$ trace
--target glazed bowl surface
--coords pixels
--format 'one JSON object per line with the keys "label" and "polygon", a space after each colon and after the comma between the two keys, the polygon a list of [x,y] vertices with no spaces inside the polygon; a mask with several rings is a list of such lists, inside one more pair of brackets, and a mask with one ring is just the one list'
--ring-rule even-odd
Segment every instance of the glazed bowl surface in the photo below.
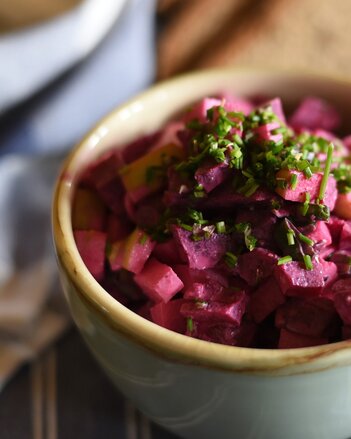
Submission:
{"label": "glazed bowl surface", "polygon": [[346,129],[351,126],[351,81],[326,77],[316,74],[228,69],[219,69],[185,75],[154,86],[115,110],[99,122],[74,149],[66,160],[57,182],[53,205],[53,234],[61,280],[74,321],[95,357],[115,385],[148,417],[181,437],[188,439],[210,439],[216,437],[223,439],[346,439],[351,437],[351,340],[317,347],[281,350],[264,350],[226,346],[194,339],[162,328],[132,312],[114,299],[96,282],[83,263],[74,241],[71,219],[71,208],[74,191],[81,171],[104,152],[158,129],[175,114],[202,97],[227,92],[242,98],[257,95],[280,96],[289,109],[305,96],[318,96],[334,104],[340,112]]}

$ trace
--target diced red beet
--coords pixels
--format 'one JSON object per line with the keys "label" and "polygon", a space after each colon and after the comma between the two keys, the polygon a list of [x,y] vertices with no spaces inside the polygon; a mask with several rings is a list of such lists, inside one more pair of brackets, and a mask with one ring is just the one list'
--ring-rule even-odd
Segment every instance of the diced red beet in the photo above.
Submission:
{"label": "diced red beet", "polygon": [[228,286],[228,279],[215,269],[200,270],[192,269],[185,265],[176,264],[172,267],[173,269],[184,284],[184,289],[183,296],[187,299],[192,299],[205,301],[210,300],[220,300],[227,294],[223,293]]}
{"label": "diced red beet", "polygon": [[195,178],[198,184],[200,184],[207,193],[211,192],[214,188],[218,186],[222,183],[229,177],[232,172],[226,162],[221,163],[210,163],[202,165],[196,170],[195,174]]}
{"label": "diced red beet", "polygon": [[154,143],[151,149],[152,150],[162,147],[167,144],[172,144],[181,145],[181,143],[178,136],[178,132],[183,129],[185,128],[184,123],[179,121],[172,121],[167,124],[165,128],[161,131],[159,139]]}
{"label": "diced red beet", "polygon": [[289,331],[285,329],[281,329],[279,341],[278,346],[279,349],[283,349],[298,348],[309,347],[322,345],[328,343],[328,338],[320,337],[313,337],[299,334]]}
{"label": "diced red beet", "polygon": [[178,292],[183,288],[183,284],[171,267],[158,261],[151,257],[146,263],[142,271],[137,273],[134,277],[136,283],[150,299],[157,303],[162,302],[166,303]]}
{"label": "diced red beet", "polygon": [[78,188],[75,193],[75,195],[72,210],[72,226],[74,230],[91,230],[104,231],[106,220],[106,209],[96,193],[96,192],[88,188]]}
{"label": "diced red beet", "polygon": [[124,163],[121,150],[115,151],[109,151],[101,156],[93,165],[88,168],[86,172],[81,181],[85,185],[98,189],[114,179],[118,176],[118,169],[125,164]]}
{"label": "diced red beet", "polygon": [[244,291],[233,291],[230,302],[218,302],[214,301],[208,302],[199,302],[193,301],[185,302],[181,307],[181,314],[198,322],[226,323],[239,326],[247,304],[247,297]]}
{"label": "diced red beet", "polygon": [[348,222],[345,222],[341,231],[340,238],[339,249],[342,250],[350,250],[351,252],[351,221],[346,221]]}
{"label": "diced red beet", "polygon": [[99,231],[95,231],[75,230],[74,235],[77,247],[83,261],[94,278],[98,281],[102,280],[104,275],[105,250],[106,244],[106,234]]}
{"label": "diced red beet", "polygon": [[278,142],[282,140],[284,136],[280,133],[275,134],[271,133],[282,126],[279,122],[271,122],[266,124],[258,126],[258,127],[252,130],[254,134],[259,141],[269,141]]}
{"label": "diced red beet", "polygon": [[224,103],[224,108],[229,112],[241,112],[247,115],[252,111],[254,107],[252,103],[249,101],[245,99],[236,97],[228,94],[224,94],[220,96]]}
{"label": "diced red beet", "polygon": [[142,228],[147,229],[153,228],[157,226],[160,220],[161,216],[165,209],[165,207],[161,199],[160,194],[154,194],[145,198],[138,203],[133,207],[133,213],[135,216],[135,221],[138,226]]}
{"label": "diced red beet", "polygon": [[227,251],[230,243],[229,235],[213,233],[210,237],[195,241],[191,239],[192,233],[189,231],[185,230],[179,226],[173,226],[171,231],[179,250],[181,256],[184,262],[188,262],[190,268],[200,269],[211,268],[215,266],[222,258]]}
{"label": "diced red beet", "polygon": [[218,99],[214,98],[205,98],[191,107],[189,111],[185,113],[183,119],[185,123],[187,123],[193,120],[197,120],[203,123],[206,122],[207,118],[207,111],[213,107],[216,107],[221,105],[222,101]]}
{"label": "diced red beet", "polygon": [[334,283],[332,287],[332,291],[334,292],[334,299],[335,307],[338,313],[343,321],[345,325],[351,325],[351,278],[344,278],[346,279],[341,279]]}
{"label": "diced red beet", "polygon": [[329,262],[322,260],[313,260],[313,270],[307,270],[300,262],[294,261],[274,267],[274,275],[283,293],[292,296],[302,296],[304,297],[315,296],[321,293],[324,288],[335,280],[337,276],[337,267],[333,262]]}
{"label": "diced red beet", "polygon": [[186,318],[180,314],[180,309],[183,303],[184,303],[184,299],[176,299],[170,301],[166,303],[162,302],[158,303],[150,308],[151,316],[153,322],[167,329],[172,330],[179,333],[185,333],[186,329]]}
{"label": "diced red beet", "polygon": [[272,238],[274,230],[274,227],[277,221],[277,217],[268,210],[266,209],[247,209],[241,208],[236,218],[236,223],[249,223],[251,227],[251,233],[258,241],[257,246],[265,247],[272,242]]}
{"label": "diced red beet", "polygon": [[317,221],[313,229],[309,234],[308,232],[308,237],[313,240],[315,244],[319,247],[323,247],[330,246],[332,243],[332,238],[329,229],[327,225],[324,221]]}
{"label": "diced red beet", "polygon": [[315,337],[328,337],[332,335],[333,327],[332,327],[337,315],[332,301],[322,298],[310,299],[312,300],[296,299],[290,300],[286,303],[278,308],[275,318],[275,323],[278,328],[284,328],[290,331],[303,335]]}
{"label": "diced red beet", "polygon": [[112,213],[107,217],[106,231],[108,242],[113,242],[125,239],[132,231],[132,225],[126,217],[117,215]]}
{"label": "diced red beet", "polygon": [[122,202],[124,194],[124,189],[118,175],[118,169],[125,165],[119,150],[116,152],[109,152],[103,155],[93,166],[88,169],[87,175],[85,178],[85,183],[88,182],[89,186],[94,188],[97,192],[102,200],[109,209],[117,213],[121,213],[123,210]]}
{"label": "diced red beet", "polygon": [[[285,188],[276,187],[276,191],[283,199],[290,201],[302,203],[306,201],[306,193],[309,193],[311,202],[316,202],[319,196],[319,193],[323,177],[323,172],[313,173],[310,179],[306,177],[303,172],[293,170],[281,169],[276,175],[277,180],[282,179],[287,183]],[[331,211],[334,209],[338,193],[335,179],[331,176],[329,176],[323,201],[323,204],[329,207]],[[296,187],[293,189],[290,184],[292,175],[297,175],[297,180]]]}
{"label": "diced red beet", "polygon": [[350,251],[344,250],[337,250],[339,251],[335,251],[329,256],[329,260],[335,263],[337,266],[339,276],[350,275],[351,273],[351,249]]}
{"label": "diced red beet", "polygon": [[257,288],[250,297],[250,302],[249,309],[253,319],[256,323],[260,323],[269,315],[285,302],[285,298],[280,289],[274,277],[270,277]]}
{"label": "diced red beet", "polygon": [[148,259],[156,243],[144,232],[140,229],[136,228],[126,239],[123,243],[122,250],[123,254],[121,263],[122,267],[131,272],[135,273],[139,273],[143,268],[145,263]]}
{"label": "diced red beet", "polygon": [[136,313],[142,317],[150,321],[153,321],[151,313],[151,309],[153,305],[154,304],[150,301],[148,301],[142,305],[135,310]]}
{"label": "diced red beet", "polygon": [[170,265],[177,264],[181,264],[181,259],[179,254],[178,249],[173,239],[169,239],[167,242],[157,243],[153,251],[153,255],[161,262]]}
{"label": "diced red beet", "polygon": [[310,129],[323,129],[332,131],[338,127],[340,123],[340,117],[338,112],[330,105],[321,99],[314,97],[305,98],[289,119],[289,124],[293,127],[300,127]]}
{"label": "diced red beet", "polygon": [[239,273],[240,277],[244,279],[250,286],[254,286],[272,274],[273,270],[277,263],[278,256],[272,252],[264,248],[257,247],[250,252],[245,253],[239,256],[238,261],[238,265]]}
{"label": "diced red beet", "polygon": [[124,209],[130,221],[131,221],[134,223],[136,223],[136,210],[135,205],[128,194],[129,193],[126,193],[123,201]]}
{"label": "diced red beet", "polygon": [[277,98],[272,99],[269,101],[268,101],[261,106],[266,107],[270,106],[271,107],[273,112],[279,119],[279,120],[285,124],[286,124],[286,120],[285,115],[284,113],[281,99],[279,97],[275,97]]}
{"label": "diced red beet", "polygon": [[247,321],[242,321],[241,325],[239,326],[228,324],[216,324],[205,322],[193,322],[193,331],[189,331],[185,334],[202,340],[233,346],[248,347],[252,345],[256,334],[257,327],[253,322]]}
{"label": "diced red beet", "polygon": [[341,233],[343,226],[345,222],[344,220],[337,217],[333,215],[331,215],[329,220],[326,224],[329,230],[332,237],[332,241],[334,245],[338,247],[339,245]]}
{"label": "diced red beet", "polygon": [[125,194],[125,190],[119,178],[115,178],[104,185],[98,188],[97,189],[100,197],[108,208],[117,214],[123,214],[123,201]]}
{"label": "diced red beet", "polygon": [[350,340],[351,338],[351,326],[345,325],[342,328],[342,336],[343,340]]}

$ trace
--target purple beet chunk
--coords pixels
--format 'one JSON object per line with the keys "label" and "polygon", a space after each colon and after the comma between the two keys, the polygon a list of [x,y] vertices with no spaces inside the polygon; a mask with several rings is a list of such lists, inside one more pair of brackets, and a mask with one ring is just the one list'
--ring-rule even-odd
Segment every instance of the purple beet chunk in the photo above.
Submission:
{"label": "purple beet chunk", "polygon": [[247,347],[252,346],[256,333],[257,326],[253,322],[243,321],[240,326],[237,326],[229,324],[213,324],[205,322],[194,322],[192,332],[188,331],[186,335],[199,339],[220,344],[234,346]]}
{"label": "purple beet chunk", "polygon": [[239,256],[238,261],[239,274],[250,286],[254,286],[258,284],[261,280],[266,278],[272,274],[273,270],[277,264],[278,256],[272,252],[263,248],[257,247],[252,251]]}
{"label": "purple beet chunk", "polygon": [[320,129],[331,131],[335,130],[340,125],[340,117],[336,109],[321,99],[314,97],[308,97],[303,100],[299,106],[292,115],[289,120],[290,125],[295,128]]}
{"label": "purple beet chunk", "polygon": [[171,231],[174,238],[183,261],[188,263],[190,268],[200,269],[213,268],[223,257],[229,248],[230,238],[227,234],[213,234],[208,238],[204,238],[195,242],[192,238],[192,232],[185,230],[179,226],[173,226]]}
{"label": "purple beet chunk", "polygon": [[254,209],[241,209],[238,214],[236,218],[236,223],[249,223],[251,226],[251,230],[252,234],[258,241],[258,245],[264,247],[269,247],[272,241],[274,227],[277,221],[277,217],[268,210]]}
{"label": "purple beet chunk", "polygon": [[316,260],[313,261],[313,270],[307,270],[301,262],[294,261],[278,266],[274,267],[274,275],[283,293],[287,295],[296,296],[302,296],[306,297],[319,295],[325,287],[334,281],[337,276],[337,266],[332,262],[328,262],[321,259],[320,261]]}
{"label": "purple beet chunk", "polygon": [[186,302],[182,305],[180,311],[183,316],[190,318],[198,322],[217,323],[228,323],[235,326],[239,326],[247,304],[247,297],[244,291],[234,291],[230,297],[230,301],[226,302],[218,302],[214,301],[210,302],[196,302],[192,301]]}
{"label": "purple beet chunk", "polygon": [[332,291],[334,292],[334,301],[335,307],[338,313],[343,321],[345,325],[351,325],[351,278],[344,278],[346,279],[341,279],[334,283],[332,287]]}
{"label": "purple beet chunk", "polygon": [[329,221],[326,223],[328,227],[332,237],[333,244],[337,246],[339,245],[340,240],[341,232],[346,221],[335,216],[331,215]]}
{"label": "purple beet chunk", "polygon": [[202,185],[203,189],[208,193],[225,181],[231,173],[231,171],[227,163],[208,163],[200,166],[195,173],[195,178],[198,184]]}
{"label": "purple beet chunk", "polygon": [[330,261],[334,262],[337,266],[339,276],[342,275],[350,275],[351,273],[351,251],[342,250],[338,250],[338,251],[333,252],[329,258]]}
{"label": "purple beet chunk", "polygon": [[286,119],[284,113],[281,99],[278,97],[277,97],[273,99],[261,105],[261,106],[265,107],[269,106],[271,107],[273,112],[284,124],[286,123]]}
{"label": "purple beet chunk", "polygon": [[102,232],[93,230],[89,231],[81,230],[74,231],[74,235],[77,247],[83,261],[87,267],[90,272],[97,281],[101,281],[104,276],[105,250],[106,244],[106,234]]}
{"label": "purple beet chunk", "polygon": [[285,302],[285,298],[278,285],[274,277],[270,277],[270,278],[263,282],[253,293],[250,297],[250,313],[253,319],[256,323],[260,323],[270,314],[274,311],[281,305]]}
{"label": "purple beet chunk", "polygon": [[342,250],[350,250],[351,252],[351,221],[346,221],[348,222],[345,222],[341,231],[340,238],[339,249]]}
{"label": "purple beet chunk", "polygon": [[294,298],[283,305],[276,311],[275,321],[277,328],[284,328],[290,331],[303,335],[315,337],[328,337],[332,335],[334,331],[334,324],[337,318],[337,315],[332,301],[322,298],[307,299]]}

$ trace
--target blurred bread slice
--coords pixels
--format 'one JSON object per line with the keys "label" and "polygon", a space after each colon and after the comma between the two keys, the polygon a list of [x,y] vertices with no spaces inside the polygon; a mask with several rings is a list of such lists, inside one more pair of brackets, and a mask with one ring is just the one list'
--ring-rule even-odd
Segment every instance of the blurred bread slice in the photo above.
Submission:
{"label": "blurred bread slice", "polygon": [[205,67],[223,65],[270,67],[278,67],[284,69],[305,69],[330,73],[351,74],[351,59],[349,55],[349,49],[351,45],[351,0],[346,0],[280,0],[279,8],[275,5],[276,12],[268,19],[263,19],[259,25],[254,27],[251,25],[250,31],[245,38],[232,38],[226,46],[222,46],[200,58],[194,63],[194,67]]}
{"label": "blurred bread slice", "polygon": [[221,30],[224,27],[231,24],[236,14],[240,9],[249,0],[178,0],[178,6],[160,33],[158,41],[158,77],[161,79],[182,71],[196,57],[198,53],[203,51],[209,43]]}
{"label": "blurred bread slice", "polygon": [[36,24],[42,21],[50,19],[69,10],[81,2],[81,0],[0,0],[0,32],[7,32],[15,30],[19,28]]}

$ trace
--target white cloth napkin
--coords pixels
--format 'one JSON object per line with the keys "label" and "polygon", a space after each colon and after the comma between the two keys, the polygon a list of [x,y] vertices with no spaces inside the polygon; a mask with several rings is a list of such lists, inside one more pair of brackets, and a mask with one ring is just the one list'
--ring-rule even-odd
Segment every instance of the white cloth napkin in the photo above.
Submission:
{"label": "white cloth napkin", "polygon": [[[61,294],[52,246],[50,213],[53,184],[62,159],[66,152],[98,119],[112,108],[151,83],[154,75],[154,0],[128,0],[106,37],[89,56],[25,105],[13,110],[0,119],[0,390],[22,363],[34,357],[61,334],[70,322]],[[33,82],[26,87],[27,92],[1,101],[3,91],[9,83],[0,72],[0,110],[37,89],[38,83]],[[13,58],[10,63],[14,78],[21,82],[22,59]],[[91,26],[86,47],[93,41],[97,42],[102,36],[101,28]],[[44,83],[63,71],[56,71],[48,75],[46,69]],[[40,71],[40,61],[33,59],[33,71]],[[115,20],[121,3],[116,1]],[[85,38],[80,32],[78,38]],[[98,3],[91,0],[87,4]]]}

